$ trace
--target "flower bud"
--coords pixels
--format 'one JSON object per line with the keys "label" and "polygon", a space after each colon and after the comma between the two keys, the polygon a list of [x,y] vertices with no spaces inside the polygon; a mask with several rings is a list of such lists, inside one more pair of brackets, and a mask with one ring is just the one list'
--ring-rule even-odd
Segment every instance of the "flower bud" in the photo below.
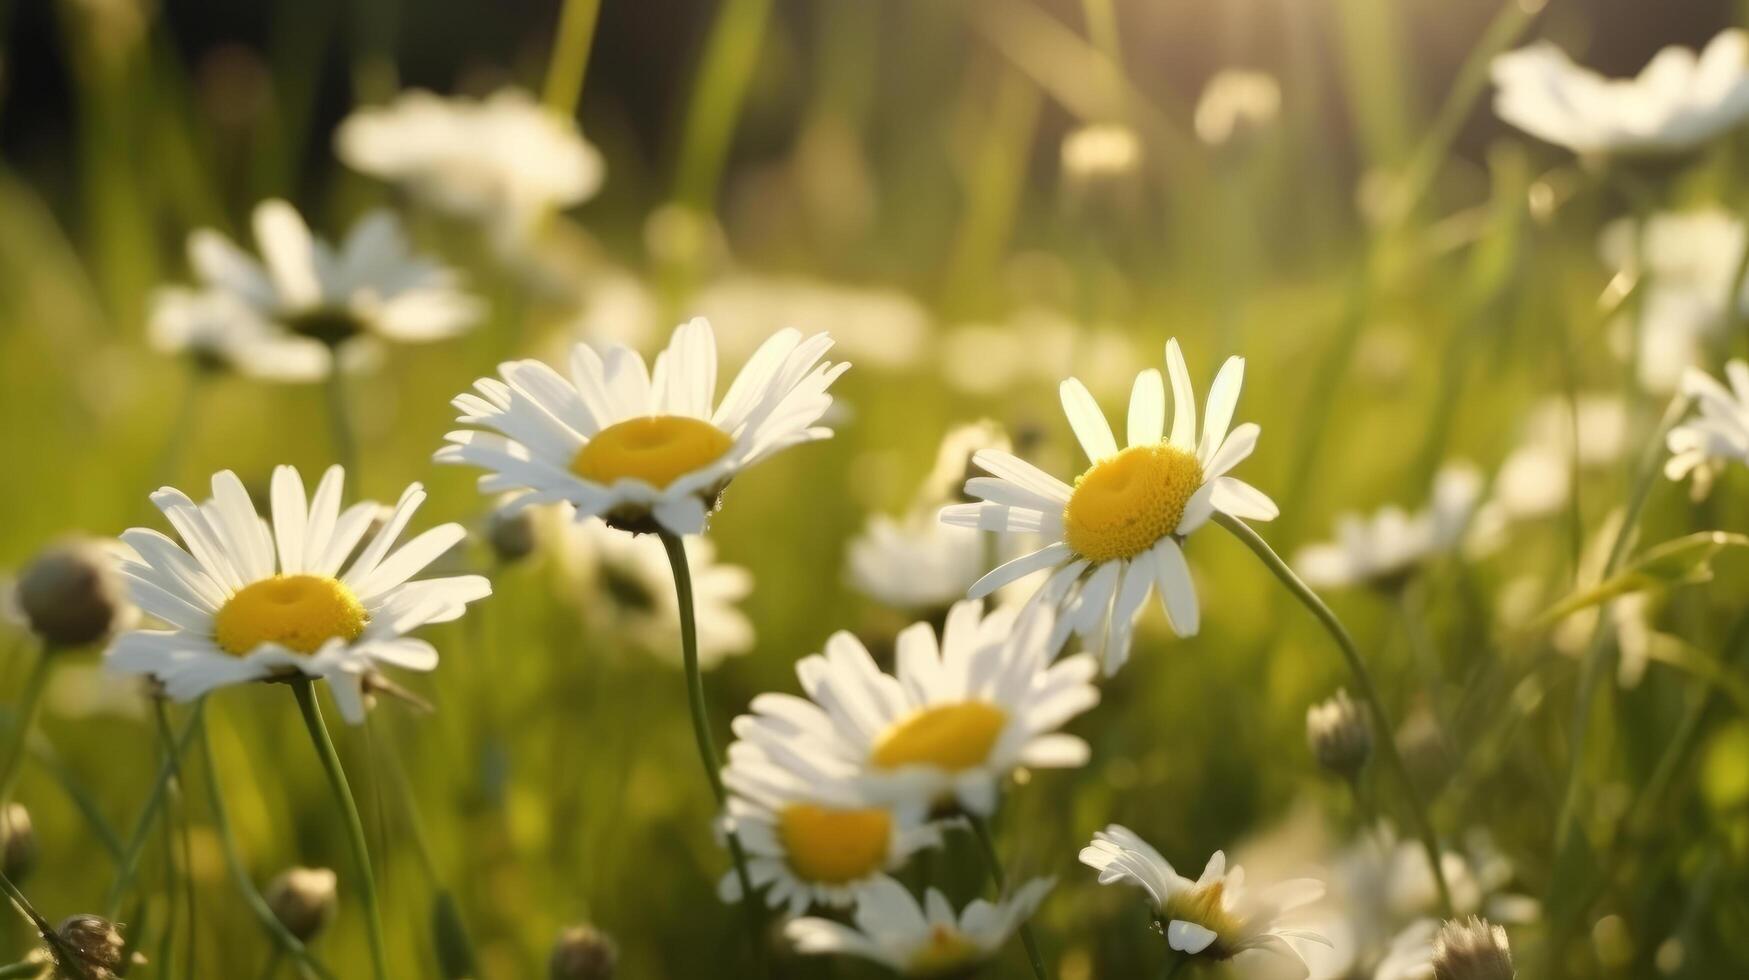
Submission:
{"label": "flower bud", "polygon": [[1516,974],[1511,958],[1507,934],[1503,928],[1473,915],[1467,920],[1445,922],[1434,942],[1433,967],[1435,980],[1514,980]]}
{"label": "flower bud", "polygon": [[97,543],[89,539],[75,538],[50,547],[35,558],[21,573],[17,586],[18,605],[35,633],[51,648],[82,646],[102,639],[115,627],[126,606],[125,591],[109,554]]}
{"label": "flower bud", "polygon": [[495,511],[487,517],[486,538],[495,556],[504,563],[512,563],[527,557],[534,549],[537,543],[532,511],[526,507],[509,512]]}
{"label": "flower bud", "polygon": [[0,814],[0,868],[7,878],[15,882],[22,882],[35,867],[39,852],[39,846],[30,815],[24,805],[14,802],[8,804]]}
{"label": "flower bud", "polygon": [[1349,779],[1354,778],[1366,765],[1374,745],[1370,719],[1364,709],[1350,698],[1345,690],[1338,690],[1334,696],[1308,708],[1306,720],[1307,740],[1315,760],[1326,772]]}
{"label": "flower bud", "polygon": [[588,925],[575,925],[563,930],[554,944],[549,963],[550,980],[611,980],[616,974],[617,949],[612,940],[604,933]]}
{"label": "flower bud", "polygon": [[286,870],[272,880],[265,891],[265,900],[281,924],[300,941],[308,941],[318,934],[333,919],[337,903],[337,876],[331,869],[294,867]]}
{"label": "flower bud", "polygon": [[[121,975],[126,947],[125,939],[116,924],[95,915],[81,914],[69,917],[56,928],[56,935],[60,942],[77,960],[76,966],[91,980],[111,980]],[[60,977],[64,974],[58,971],[54,976]],[[65,976],[76,976],[71,972],[66,972]]]}

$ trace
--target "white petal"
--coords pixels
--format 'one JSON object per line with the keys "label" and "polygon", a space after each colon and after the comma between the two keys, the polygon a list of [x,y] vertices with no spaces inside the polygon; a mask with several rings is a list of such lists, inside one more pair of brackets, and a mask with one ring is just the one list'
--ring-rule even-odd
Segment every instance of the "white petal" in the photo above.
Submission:
{"label": "white petal", "polygon": [[1129,446],[1147,445],[1159,443],[1163,436],[1166,412],[1164,379],[1158,369],[1147,369],[1138,375],[1133,386],[1129,408],[1127,436]]}
{"label": "white petal", "polygon": [[1116,454],[1117,447],[1108,423],[1091,394],[1078,379],[1070,378],[1060,384],[1060,396],[1066,417],[1078,441],[1091,462],[1097,462]]}
{"label": "white petal", "polygon": [[1170,441],[1173,446],[1185,452],[1194,452],[1196,447],[1196,404],[1187,366],[1176,338],[1168,341],[1166,349],[1167,364],[1173,391],[1173,416]]}
{"label": "white petal", "polygon": [[1190,571],[1182,551],[1176,540],[1168,537],[1161,540],[1151,552],[1155,561],[1158,588],[1173,629],[1181,637],[1193,636],[1198,632],[1200,624],[1200,611]]}

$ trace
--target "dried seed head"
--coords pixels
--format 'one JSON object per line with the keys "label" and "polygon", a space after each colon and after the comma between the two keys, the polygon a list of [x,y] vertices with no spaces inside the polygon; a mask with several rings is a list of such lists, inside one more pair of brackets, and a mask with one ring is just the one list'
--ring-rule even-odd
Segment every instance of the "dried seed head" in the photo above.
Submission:
{"label": "dried seed head", "polygon": [[21,573],[17,587],[18,604],[34,632],[51,648],[80,646],[101,640],[115,628],[127,607],[125,591],[110,555],[95,540],[74,538],[52,546],[36,557]]}
{"label": "dried seed head", "polygon": [[0,811],[0,868],[7,878],[15,882],[22,882],[35,867],[39,852],[39,846],[30,815],[23,805],[13,801]]}
{"label": "dried seed head", "polygon": [[1447,921],[1437,935],[1434,945],[1433,966],[1435,980],[1514,980],[1516,974],[1511,958],[1507,934],[1503,928],[1473,915],[1467,920]]}
{"label": "dried seed head", "polygon": [[286,929],[301,941],[308,941],[321,932],[334,916],[337,903],[337,876],[331,869],[294,867],[283,872],[270,882],[264,896],[275,916]]}
{"label": "dried seed head", "polygon": [[486,538],[497,558],[505,563],[512,563],[527,557],[535,548],[537,543],[532,511],[526,507],[511,512],[495,511],[487,517]]}
{"label": "dried seed head", "polygon": [[563,930],[554,944],[549,963],[550,980],[612,980],[616,973],[617,949],[610,937],[590,925],[575,925]]}
{"label": "dried seed head", "polygon": [[[111,980],[121,975],[126,945],[124,937],[116,924],[95,915],[82,914],[69,917],[56,928],[56,936],[78,961],[75,965],[91,980]],[[56,972],[56,977],[78,975],[71,971]]]}
{"label": "dried seed head", "polygon": [[1374,745],[1370,719],[1363,707],[1352,700],[1345,690],[1338,690],[1334,696],[1308,708],[1306,720],[1307,740],[1315,760],[1327,772],[1351,780],[1363,769],[1370,757]]}

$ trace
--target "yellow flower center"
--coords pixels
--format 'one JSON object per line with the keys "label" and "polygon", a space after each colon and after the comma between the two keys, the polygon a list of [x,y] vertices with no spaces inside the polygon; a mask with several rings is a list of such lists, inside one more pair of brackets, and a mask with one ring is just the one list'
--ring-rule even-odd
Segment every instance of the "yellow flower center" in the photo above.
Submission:
{"label": "yellow flower center", "polygon": [[1131,558],[1142,553],[1178,527],[1189,499],[1202,484],[1202,467],[1195,456],[1164,443],[1131,447],[1092,466],[1078,478],[1063,514],[1066,543],[1081,557],[1097,562]]}
{"label": "yellow flower center", "polygon": [[1199,955],[1218,960],[1229,958],[1235,951],[1233,943],[1240,931],[1240,923],[1224,907],[1224,881],[1216,881],[1207,886],[1176,894],[1170,897],[1160,912],[1161,921],[1168,923],[1175,920],[1191,922],[1215,933],[1217,937]]}
{"label": "yellow flower center", "polygon": [[635,478],[662,490],[679,477],[707,466],[722,457],[734,445],[731,437],[704,420],[681,416],[650,416],[620,421],[600,431],[581,448],[570,465],[571,473],[595,483],[608,485],[622,478]]}
{"label": "yellow flower center", "polygon": [[928,942],[913,955],[907,965],[909,974],[920,976],[935,976],[962,968],[982,957],[983,951],[954,930],[944,925],[937,925],[932,928]]}
{"label": "yellow flower center", "polygon": [[878,768],[891,769],[909,765],[929,765],[956,772],[982,764],[987,760],[1007,720],[1006,712],[995,706],[979,700],[930,707],[912,715],[885,732],[874,746],[870,761]]}
{"label": "yellow flower center", "polygon": [[778,815],[778,834],[793,873],[806,881],[837,885],[860,880],[883,869],[887,861],[892,817],[885,809],[834,809],[806,803],[787,805]]}
{"label": "yellow flower center", "polygon": [[343,583],[332,578],[303,574],[277,576],[255,582],[235,593],[214,616],[214,637],[220,647],[232,655],[245,656],[262,644],[273,643],[303,654],[313,654],[330,639],[354,640],[363,632],[369,616],[360,601]]}

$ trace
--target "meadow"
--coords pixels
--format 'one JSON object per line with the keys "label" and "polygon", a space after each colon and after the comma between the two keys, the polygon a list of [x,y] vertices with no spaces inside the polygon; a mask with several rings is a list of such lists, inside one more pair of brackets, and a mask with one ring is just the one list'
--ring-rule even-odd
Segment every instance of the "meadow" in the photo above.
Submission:
{"label": "meadow", "polygon": [[191,0],[0,1],[0,885],[0,977],[636,978],[913,976],[1620,980],[1749,977],[1749,233],[1749,6],[1704,0],[1226,0],[790,0],[212,4]]}

